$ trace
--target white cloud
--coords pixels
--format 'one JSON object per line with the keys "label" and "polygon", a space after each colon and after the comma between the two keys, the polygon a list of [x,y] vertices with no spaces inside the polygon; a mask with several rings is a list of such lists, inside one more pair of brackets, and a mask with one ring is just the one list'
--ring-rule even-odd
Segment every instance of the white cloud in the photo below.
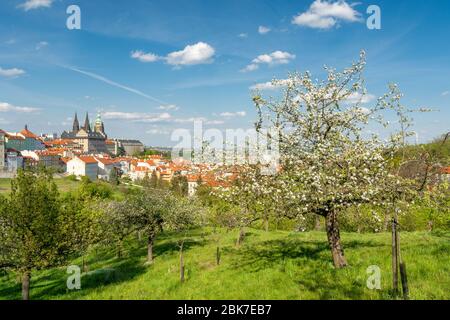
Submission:
{"label": "white cloud", "polygon": [[174,119],[174,122],[177,123],[187,123],[197,121],[206,122],[207,120],[206,118],[202,117],[191,117],[189,118],[180,118]]}
{"label": "white cloud", "polygon": [[102,118],[110,120],[122,120],[134,122],[145,123],[176,123],[180,124],[185,123],[190,123],[196,121],[201,121],[205,124],[211,124],[211,121],[206,118],[202,117],[176,118],[175,118],[170,114],[166,112],[162,113],[148,113],[132,112],[110,111],[102,113]]}
{"label": "white cloud", "polygon": [[213,62],[213,57],[215,53],[215,49],[207,43],[202,42],[198,42],[197,44],[191,45],[186,46],[183,50],[179,51],[173,52],[167,55],[166,60],[168,64],[177,66],[184,65],[190,65],[205,64]]}
{"label": "white cloud", "polygon": [[0,67],[0,76],[9,77],[16,77],[22,75],[26,73],[24,70],[16,68],[8,69],[4,69]]}
{"label": "white cloud", "polygon": [[139,51],[139,50],[137,51],[133,51],[131,54],[131,58],[136,59],[142,62],[146,63],[150,62],[154,62],[161,59],[160,57],[152,53],[144,53],[143,51]]}
{"label": "white cloud", "polygon": [[249,65],[248,65],[240,71],[243,72],[249,72],[254,71],[260,68],[259,67],[257,64],[251,64]]}
{"label": "white cloud", "polygon": [[138,60],[142,62],[155,62],[159,60],[165,60],[167,64],[179,67],[179,66],[188,65],[207,64],[213,62],[213,58],[215,54],[215,49],[207,43],[202,42],[198,42],[198,43],[191,45],[186,46],[183,50],[177,51],[170,53],[165,57],[159,56],[155,54],[151,53],[146,53],[142,51],[134,51],[131,53],[131,57]]}
{"label": "white cloud", "polygon": [[445,91],[440,95],[444,96],[448,96],[450,93],[450,91]]}
{"label": "white cloud", "polygon": [[238,37],[243,38],[247,38],[248,36],[248,34],[246,33],[240,33],[238,36]]}
{"label": "white cloud", "polygon": [[171,133],[169,130],[160,128],[152,128],[154,129],[150,129],[146,131],[147,134],[158,135],[167,135]]}
{"label": "white cloud", "polygon": [[256,70],[259,68],[259,65],[264,64],[271,65],[286,64],[297,57],[293,54],[289,53],[278,50],[273,52],[269,54],[266,54],[260,55],[252,61],[252,63],[248,65],[243,69],[240,71],[244,72],[248,72]]}
{"label": "white cloud", "polygon": [[45,47],[49,45],[49,43],[45,41],[43,41],[39,42],[36,46],[36,50],[40,50]]}
{"label": "white cloud", "polygon": [[271,30],[270,28],[263,26],[259,26],[258,30],[259,34],[263,34],[262,35],[269,33]]}
{"label": "white cloud", "polygon": [[353,104],[361,103],[362,104],[366,104],[371,102],[376,98],[374,95],[370,94],[366,94],[364,95],[360,93],[356,92],[350,94],[345,101],[346,103]]}
{"label": "white cloud", "polygon": [[18,106],[12,105],[8,103],[4,102],[0,102],[0,112],[8,112],[27,113],[32,113],[37,112],[40,110],[39,108],[25,107]]}
{"label": "white cloud", "polygon": [[171,104],[172,105],[162,105],[157,108],[160,110],[171,111],[169,110],[178,111],[179,109],[179,107],[175,105]]}
{"label": "white cloud", "polygon": [[270,82],[260,83],[256,84],[250,87],[251,90],[275,90],[288,85],[288,84],[290,80],[289,79],[286,79],[282,80],[277,80],[276,82],[268,81]]}
{"label": "white cloud", "polygon": [[212,125],[221,125],[225,123],[224,121],[220,120],[209,120],[205,122],[205,124]]}
{"label": "white cloud", "polygon": [[246,116],[246,112],[244,111],[240,111],[236,112],[225,112],[218,114],[222,117],[232,118],[235,117],[244,117]]}
{"label": "white cloud", "polygon": [[173,117],[168,113],[163,113],[157,114],[147,113],[129,112],[111,111],[108,112],[104,112],[101,116],[105,119],[114,120],[128,120],[138,122],[156,122],[167,121]]}
{"label": "white cloud", "polygon": [[298,15],[293,17],[292,23],[297,25],[321,29],[328,29],[337,25],[340,21],[355,22],[360,20],[360,13],[354,9],[352,5],[349,5],[346,1],[342,0],[331,2],[324,0],[315,0],[307,11]]}
{"label": "white cloud", "polygon": [[55,0],[27,0],[27,1],[19,5],[18,7],[22,8],[26,11],[45,7],[47,8],[51,7],[51,6],[54,1]]}

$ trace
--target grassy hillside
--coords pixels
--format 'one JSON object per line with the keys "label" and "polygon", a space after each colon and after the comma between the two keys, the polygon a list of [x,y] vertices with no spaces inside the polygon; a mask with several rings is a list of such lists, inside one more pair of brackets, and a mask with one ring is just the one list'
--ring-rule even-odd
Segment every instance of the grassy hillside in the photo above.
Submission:
{"label": "grassy hillside", "polygon": [[[133,238],[126,243],[127,254],[123,259],[117,259],[112,248],[99,248],[91,252],[88,261],[90,271],[82,276],[82,290],[69,292],[66,288],[66,269],[62,268],[36,273],[32,277],[31,299],[38,299],[391,299],[389,290],[391,286],[390,234],[342,234],[350,267],[342,270],[335,270],[331,262],[325,234],[320,232],[301,233],[250,231],[243,246],[239,249],[234,246],[235,232],[226,234],[222,238],[222,261],[220,267],[215,264],[216,243],[212,235],[203,229],[191,233],[187,239],[185,256],[188,279],[182,285],[179,281],[178,252],[174,236],[166,234],[156,242],[156,262],[150,266],[145,265],[146,246]],[[411,299],[450,299],[450,235],[433,235],[425,233],[401,233],[402,255],[407,264]],[[20,286],[15,275],[0,276],[0,299],[20,299]],[[367,277],[366,270],[370,265],[378,265],[382,272],[382,291],[373,291],[366,288]],[[73,263],[82,264],[80,258]]]}
{"label": "grassy hillside", "polygon": [[[80,182],[78,181],[74,181],[67,178],[56,178],[54,180],[60,192],[67,192],[75,190],[79,186]],[[11,179],[0,179],[0,194],[5,194],[10,192],[11,188]]]}

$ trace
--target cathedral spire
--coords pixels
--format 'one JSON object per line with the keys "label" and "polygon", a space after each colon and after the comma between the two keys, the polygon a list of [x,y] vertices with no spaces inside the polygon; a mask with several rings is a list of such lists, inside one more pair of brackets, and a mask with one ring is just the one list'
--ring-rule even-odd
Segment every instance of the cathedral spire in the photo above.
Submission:
{"label": "cathedral spire", "polygon": [[76,133],[80,130],[79,122],[78,120],[77,113],[75,113],[75,115],[73,125],[73,132]]}
{"label": "cathedral spire", "polygon": [[88,112],[86,112],[85,124],[84,125],[83,129],[87,132],[91,132],[91,129],[89,121]]}

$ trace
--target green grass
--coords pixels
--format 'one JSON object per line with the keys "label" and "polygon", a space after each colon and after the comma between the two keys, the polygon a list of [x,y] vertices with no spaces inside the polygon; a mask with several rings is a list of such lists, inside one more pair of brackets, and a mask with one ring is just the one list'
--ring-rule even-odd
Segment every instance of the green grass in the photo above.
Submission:
{"label": "green grass", "polygon": [[[204,230],[192,231],[188,237],[185,254],[187,278],[185,283],[179,283],[179,269],[176,237],[172,235],[160,236],[155,248],[156,262],[149,266],[145,264],[146,245],[131,238],[126,245],[127,255],[121,259],[116,258],[112,248],[104,248],[92,251],[88,259],[90,271],[82,276],[82,290],[69,292],[66,288],[66,268],[60,268],[34,273],[32,278],[31,299],[392,299],[390,292],[391,285],[390,234],[343,234],[344,245],[350,266],[341,270],[333,269],[325,234],[320,232],[294,233],[273,231],[268,233],[251,229],[241,248],[234,247],[236,232],[225,234],[222,240],[222,261],[220,266],[215,265],[216,244],[211,234]],[[450,234],[433,235],[426,233],[401,233],[402,255],[407,265],[411,299],[450,299]],[[9,274],[0,278],[0,299],[20,299],[20,286],[15,275]],[[377,265],[381,268],[382,290],[370,290],[366,287],[367,267]],[[80,258],[73,262],[80,265]]]}
{"label": "green grass", "polygon": [[10,192],[11,186],[11,179],[0,178],[0,194],[5,193],[6,193]]}
{"label": "green grass", "polygon": [[[58,189],[61,193],[66,192],[72,191],[78,188],[78,187],[80,183],[79,181],[73,181],[67,178],[55,178],[54,180],[58,188]],[[6,179],[2,178],[1,180],[0,178],[0,194],[6,194],[10,192],[11,190],[11,179]]]}

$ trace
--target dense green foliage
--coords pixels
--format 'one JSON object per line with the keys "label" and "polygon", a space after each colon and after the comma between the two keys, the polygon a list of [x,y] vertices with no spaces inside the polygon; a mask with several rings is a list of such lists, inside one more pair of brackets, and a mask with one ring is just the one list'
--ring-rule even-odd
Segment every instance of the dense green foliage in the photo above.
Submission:
{"label": "dense green foliage", "polygon": [[28,291],[31,274],[37,270],[62,264],[67,258],[71,251],[71,247],[65,236],[67,235],[65,228],[69,217],[61,209],[61,204],[57,188],[49,173],[40,171],[36,173],[24,171],[19,171],[17,178],[12,181],[11,192],[8,198],[1,198],[0,213],[0,241],[1,245],[0,254],[0,267],[15,271],[21,275],[23,298],[28,299]]}

